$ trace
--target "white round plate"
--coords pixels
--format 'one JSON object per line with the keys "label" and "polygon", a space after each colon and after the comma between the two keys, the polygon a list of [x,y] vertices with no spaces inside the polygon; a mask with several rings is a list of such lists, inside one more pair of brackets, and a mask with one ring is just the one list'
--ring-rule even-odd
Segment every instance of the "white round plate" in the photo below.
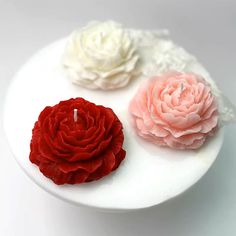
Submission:
{"label": "white round plate", "polygon": [[[207,171],[215,160],[223,142],[223,131],[221,130],[213,137],[209,139],[205,145],[200,149],[196,151],[178,151],[155,146],[137,137],[129,124],[127,107],[130,100],[133,96],[140,83],[140,79],[135,80],[125,88],[114,91],[91,91],[72,84],[65,74],[61,65],[61,59],[66,40],[64,39],[52,44],[39,52],[25,64],[12,81],[6,99],[4,115],[4,127],[9,144],[17,161],[30,178],[36,183],[50,193],[60,198],[78,205],[83,205],[105,210],[120,211],[134,210],[138,209],[147,208],[159,204],[180,194],[189,188],[199,180]],[[79,185],[69,185],[57,186],[49,179],[43,176],[36,165],[34,165],[29,161],[30,143],[34,123],[45,106],[57,104],[61,100],[66,100],[72,97],[82,97],[92,102],[106,106],[111,107],[118,116],[124,125],[125,139],[124,147],[127,152],[126,158],[115,172],[97,181]]]}

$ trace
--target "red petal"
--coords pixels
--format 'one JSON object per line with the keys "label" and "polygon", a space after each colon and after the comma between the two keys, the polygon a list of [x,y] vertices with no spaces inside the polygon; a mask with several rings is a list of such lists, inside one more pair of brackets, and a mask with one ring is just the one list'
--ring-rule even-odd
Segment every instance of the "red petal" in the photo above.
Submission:
{"label": "red petal", "polygon": [[119,167],[120,163],[124,160],[126,155],[126,151],[122,149],[120,151],[116,156],[116,162],[113,168],[113,170],[115,170]]}
{"label": "red petal", "polygon": [[56,164],[52,163],[40,163],[39,166],[40,171],[47,177],[53,180],[53,182],[59,185],[64,184],[70,182],[70,181],[72,177],[72,173],[70,173],[66,174],[62,172],[58,169]]}
{"label": "red petal", "polygon": [[71,163],[68,162],[58,163],[58,167],[62,172],[66,173],[79,170],[80,169],[84,170],[89,173],[91,173],[95,171],[97,169],[102,165],[102,159],[98,158],[97,158],[93,160],[84,161],[80,161]]}

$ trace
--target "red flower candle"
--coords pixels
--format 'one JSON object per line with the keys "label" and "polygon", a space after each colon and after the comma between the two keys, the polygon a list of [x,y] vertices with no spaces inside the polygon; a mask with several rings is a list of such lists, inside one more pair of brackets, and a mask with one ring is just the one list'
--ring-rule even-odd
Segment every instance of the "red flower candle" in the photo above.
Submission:
{"label": "red flower candle", "polygon": [[76,98],[63,101],[56,105],[51,107],[46,107],[40,114],[38,120],[35,124],[32,133],[32,138],[30,146],[30,161],[39,166],[40,171],[47,177],[53,180],[57,184],[77,184],[97,180],[117,169],[121,162],[125,157],[126,153],[122,148],[124,137],[122,125],[112,109],[96,105],[81,98]]}

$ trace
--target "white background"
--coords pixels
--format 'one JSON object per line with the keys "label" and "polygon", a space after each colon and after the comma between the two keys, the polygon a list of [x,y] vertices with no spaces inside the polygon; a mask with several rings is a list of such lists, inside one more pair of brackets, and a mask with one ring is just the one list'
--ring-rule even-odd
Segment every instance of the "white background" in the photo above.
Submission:
{"label": "white background", "polygon": [[[5,93],[13,75],[30,56],[42,47],[56,40],[69,34],[74,28],[82,26],[91,20],[101,20],[112,19],[121,22],[128,27],[151,28],[169,28],[174,40],[199,58],[210,72],[223,91],[236,104],[236,0],[195,0],[174,0],[99,0],[34,0],[0,0],[0,117],[2,117],[2,111]],[[109,235],[116,236],[120,235],[203,236],[236,235],[236,147],[235,143],[236,125],[226,127],[225,142],[216,162],[204,178],[191,189],[179,197],[155,208],[138,212],[117,214],[97,212],[84,208],[79,208],[56,199],[36,186],[21,170],[15,162],[4,138],[1,124],[0,131],[0,236],[72,236]]]}

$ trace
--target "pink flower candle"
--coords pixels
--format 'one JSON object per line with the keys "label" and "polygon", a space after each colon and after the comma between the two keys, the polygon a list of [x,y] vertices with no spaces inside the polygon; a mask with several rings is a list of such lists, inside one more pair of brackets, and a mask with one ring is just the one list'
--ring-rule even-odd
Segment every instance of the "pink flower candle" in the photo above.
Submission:
{"label": "pink flower candle", "polygon": [[218,108],[217,101],[211,92],[211,88],[204,79],[197,75],[193,74],[188,74],[175,72],[171,72],[161,76],[151,78],[142,85],[130,103],[129,108],[133,125],[138,135],[150,141],[159,145],[166,146],[177,149],[198,149],[203,145],[208,136],[212,135],[217,128],[218,124]]}

